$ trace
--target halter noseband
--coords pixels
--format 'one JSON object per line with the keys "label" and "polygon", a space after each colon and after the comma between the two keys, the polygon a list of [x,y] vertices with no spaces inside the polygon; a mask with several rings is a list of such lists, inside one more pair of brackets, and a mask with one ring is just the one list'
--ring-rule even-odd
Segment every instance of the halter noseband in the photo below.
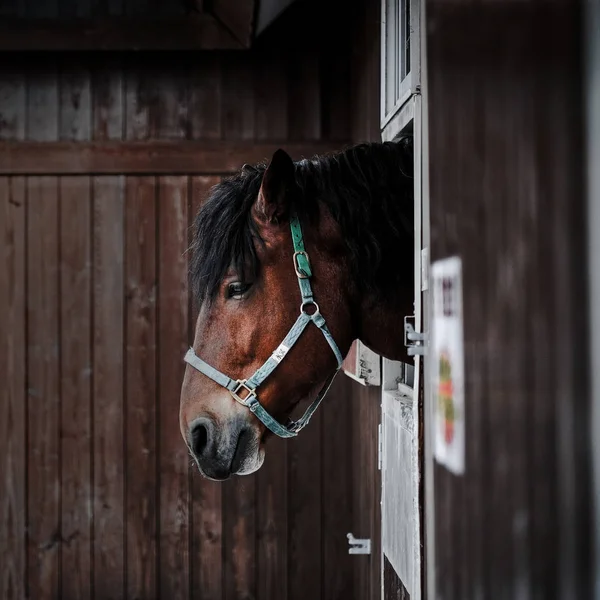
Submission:
{"label": "halter noseband", "polygon": [[[294,249],[293,264],[300,288],[301,298],[300,314],[284,339],[264,364],[248,379],[240,379],[234,380],[211,366],[196,355],[193,348],[189,349],[184,358],[187,363],[229,391],[235,400],[247,408],[271,431],[282,438],[294,437],[306,426],[327,392],[343,361],[343,357],[326,324],[325,318],[321,315],[318,305],[314,299],[310,282],[312,274],[309,258],[304,246],[302,230],[299,218],[295,214],[290,217],[290,226]],[[334,353],[339,367],[328,379],[315,400],[300,419],[285,426],[276,421],[259,402],[256,390],[281,362],[310,322],[314,323],[320,330]],[[305,311],[312,305],[315,313],[309,314]]]}

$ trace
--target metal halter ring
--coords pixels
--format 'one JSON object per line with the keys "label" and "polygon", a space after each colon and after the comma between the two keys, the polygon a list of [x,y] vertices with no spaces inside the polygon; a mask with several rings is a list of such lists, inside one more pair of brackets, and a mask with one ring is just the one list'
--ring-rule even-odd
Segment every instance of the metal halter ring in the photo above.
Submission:
{"label": "metal halter ring", "polygon": [[[307,300],[301,303],[300,310],[301,312],[307,314],[312,317],[313,316],[320,313],[320,309],[319,306],[316,301],[312,300]],[[309,306],[307,305],[314,305],[315,309],[314,313],[310,314],[305,310],[305,306]]]}
{"label": "metal halter ring", "polygon": [[[248,400],[252,398],[256,399],[256,390],[249,388],[246,384],[246,378],[241,380],[236,380],[237,385],[235,389],[230,391],[230,392],[236,401],[245,406],[248,404]],[[237,393],[242,389],[248,391],[247,395],[243,398]]]}
{"label": "metal halter ring", "polygon": [[310,260],[307,252],[303,251],[295,251],[293,257],[293,262],[296,275],[300,279],[308,279],[310,275],[307,275],[300,271],[300,268],[297,261],[299,255],[303,255],[305,257],[310,269]]}

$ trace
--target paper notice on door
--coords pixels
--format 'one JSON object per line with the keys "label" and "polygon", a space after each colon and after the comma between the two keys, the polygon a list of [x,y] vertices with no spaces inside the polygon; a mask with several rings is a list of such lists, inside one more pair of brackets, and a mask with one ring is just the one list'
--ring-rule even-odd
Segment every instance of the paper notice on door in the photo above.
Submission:
{"label": "paper notice on door", "polygon": [[464,349],[462,287],[462,263],[458,256],[434,262],[431,269],[432,281],[432,298],[433,314],[431,330],[431,366],[432,382],[434,455],[436,460],[452,472],[459,475],[465,472],[465,413],[464,390]]}

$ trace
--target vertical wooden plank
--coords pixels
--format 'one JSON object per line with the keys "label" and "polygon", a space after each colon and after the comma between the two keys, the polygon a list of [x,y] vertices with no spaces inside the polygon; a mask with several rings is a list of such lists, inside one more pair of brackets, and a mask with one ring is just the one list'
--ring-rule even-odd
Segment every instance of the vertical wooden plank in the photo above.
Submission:
{"label": "vertical wooden plank", "polygon": [[126,511],[127,534],[126,559],[127,568],[126,579],[126,598],[157,598],[157,520],[158,510],[156,393],[156,296],[157,292],[156,253],[156,190],[154,177],[127,177],[126,182],[126,222],[125,226],[126,260],[126,393],[125,432],[127,448]]}
{"label": "vertical wooden plank", "polygon": [[93,140],[117,140],[122,139],[123,131],[123,103],[125,72],[121,59],[104,58],[101,65],[96,65],[92,73],[92,90],[93,136]]}
{"label": "vertical wooden plank", "polygon": [[26,219],[25,178],[6,178],[0,178],[0,269],[4,275],[0,288],[0,381],[4,382],[0,394],[0,484],[3,491],[0,495],[0,560],[0,597],[15,600],[25,597],[27,584],[26,567],[27,552],[26,543],[26,475],[27,471],[26,448],[26,338],[25,308],[26,304]]}
{"label": "vertical wooden plank", "polygon": [[221,110],[222,124],[222,134],[225,139],[252,139],[254,135],[254,87],[252,77],[252,69],[250,68],[252,56],[244,53],[231,53],[223,55],[222,66],[224,75],[222,81],[222,106]]}
{"label": "vertical wooden plank", "polygon": [[356,384],[349,377],[339,374],[322,406],[323,416],[322,458],[323,478],[323,578],[322,599],[341,598],[351,600],[354,596],[354,587],[351,574],[357,557],[348,554],[346,534],[351,532],[358,537],[362,536],[363,532],[355,530],[350,499],[353,493],[352,482],[352,418],[350,397]]}
{"label": "vertical wooden plank", "polygon": [[[544,453],[543,464],[532,468],[530,441],[545,428],[545,438],[554,444],[552,427],[545,427],[532,419],[534,412],[528,401],[536,398],[531,389],[531,371],[528,367],[529,344],[536,334],[529,328],[531,322],[527,314],[530,309],[530,300],[523,295],[522,300],[524,310],[515,310],[518,296],[531,285],[530,298],[534,297],[540,286],[526,271],[516,252],[525,246],[534,243],[531,234],[543,217],[534,210],[543,206],[543,213],[548,208],[531,176],[535,169],[535,145],[529,124],[534,123],[537,112],[535,77],[533,71],[516,88],[510,84],[510,94],[506,94],[505,106],[510,106],[502,132],[508,165],[507,173],[503,174],[507,197],[513,205],[510,211],[503,210],[505,240],[504,245],[508,252],[515,252],[511,267],[507,269],[505,256],[499,259],[499,281],[504,298],[504,327],[506,343],[502,346],[509,349],[504,365],[504,380],[514,384],[506,389],[505,404],[508,410],[510,420],[508,427],[511,433],[511,468],[510,483],[511,501],[513,580],[511,598],[531,598],[533,589],[531,557],[533,512],[545,511],[546,507],[531,505],[532,494],[530,488],[536,472],[543,471],[547,464],[548,454]],[[552,382],[552,359],[541,349],[550,347],[550,340],[541,340],[534,362],[539,360],[545,366],[544,389],[537,399],[546,398]],[[545,239],[538,241],[538,253],[552,258],[553,237],[548,231]],[[503,79],[509,82],[520,61],[516,56],[506,65]],[[552,293],[548,289],[543,302],[547,310],[553,308]],[[555,587],[553,581],[546,589],[545,597],[551,597]],[[542,492],[545,499],[549,498],[551,490],[547,488]]]}
{"label": "vertical wooden plank", "polygon": [[59,103],[56,65],[53,61],[43,61],[39,71],[29,71],[27,101],[27,122],[26,135],[28,139],[39,141],[53,141],[58,139],[58,123]]}
{"label": "vertical wooden plank", "polygon": [[189,117],[191,125],[191,135],[193,139],[217,139],[221,137],[222,84],[222,76],[221,59],[219,53],[209,53],[196,54],[191,68],[190,83],[190,101]]}
{"label": "vertical wooden plank", "polygon": [[[536,349],[535,355],[530,355],[530,370],[528,404],[531,422],[528,449],[532,472],[527,527],[531,529],[530,575],[534,598],[578,597],[574,594],[564,594],[561,588],[561,555],[567,552],[574,558],[576,550],[568,547],[567,536],[560,535],[560,519],[558,501],[558,462],[561,424],[557,417],[557,409],[567,397],[575,399],[576,395],[562,386],[571,368],[570,361],[577,351],[570,337],[576,332],[568,326],[573,323],[574,311],[568,309],[568,298],[578,288],[575,282],[565,280],[565,261],[576,244],[564,237],[569,235],[569,213],[560,215],[560,204],[568,198],[567,203],[576,207],[579,194],[568,191],[563,187],[569,176],[570,162],[578,150],[572,146],[576,119],[555,112],[556,102],[561,100],[562,90],[557,82],[565,80],[560,66],[564,59],[556,62],[558,79],[542,66],[546,59],[538,59],[535,75],[530,71],[535,84],[527,86],[535,96],[530,100],[535,107],[535,127],[527,129],[532,152],[526,175],[538,174],[533,182],[527,177],[520,185],[526,184],[522,210],[528,218],[528,304],[527,309],[529,326],[520,343]],[[551,143],[552,137],[544,125],[553,122],[553,130],[562,134],[564,148],[560,148]],[[560,347],[569,347],[567,362],[556,362]],[[561,220],[559,227],[553,228],[553,219]],[[567,31],[561,40],[570,39]],[[573,484],[569,493],[576,491]]]}
{"label": "vertical wooden plank", "polygon": [[[353,444],[351,450],[353,498],[353,505],[352,532],[356,537],[370,537],[372,520],[380,516],[380,508],[374,505],[373,498],[375,492],[373,488],[380,485],[379,481],[374,472],[377,466],[372,464],[371,459],[373,455],[372,446],[377,443],[377,425],[374,431],[371,426],[371,410],[380,410],[381,401],[380,396],[381,392],[380,388],[371,388],[362,386],[358,384],[352,384],[353,392],[352,397],[353,405],[353,412],[351,422],[351,439],[361,441]],[[380,551],[374,550],[381,547],[373,545],[373,553],[365,560],[355,561],[353,573],[354,597],[358,599],[362,598],[374,600],[382,596],[372,596],[371,591],[371,583],[374,575],[379,579],[378,572],[373,564]],[[370,409],[372,404],[377,409]]]}
{"label": "vertical wooden plank", "polygon": [[[58,183],[55,177],[35,177],[28,180],[27,245],[27,307],[28,332],[27,339],[28,399],[27,452],[28,494],[28,589],[30,596],[38,598],[50,598],[59,594],[60,544],[60,461],[59,432],[60,420],[59,358],[60,354],[58,268]],[[27,138],[42,141],[56,140],[58,135],[58,90],[55,64],[51,61],[42,65],[41,70],[28,80],[27,106]]]}
{"label": "vertical wooden plank", "polygon": [[288,504],[289,510],[288,581],[288,599],[299,600],[308,597],[316,599],[322,598],[323,557],[322,517],[323,465],[321,461],[322,447],[322,412],[317,411],[301,437],[291,440],[288,450]]}
{"label": "vertical wooden plank", "polygon": [[274,56],[270,53],[265,52],[255,55],[254,67],[255,122],[256,139],[273,140],[286,140],[288,133],[288,118],[287,75],[286,71],[288,67],[286,55],[280,56]]}
{"label": "vertical wooden plank", "polygon": [[91,516],[92,512],[91,443],[91,228],[90,181],[88,177],[63,177],[60,181],[60,272],[61,376],[61,533],[62,537],[61,576],[63,598],[91,598]]}
{"label": "vertical wooden plank", "polygon": [[312,140],[321,138],[321,98],[319,82],[320,63],[318,53],[314,50],[290,54],[288,66],[288,127],[290,140]]}
{"label": "vertical wooden plank", "polygon": [[26,125],[25,113],[26,101],[26,79],[22,71],[15,66],[11,69],[4,68],[3,72],[0,75],[0,139],[5,140],[15,140],[24,138]]}
{"label": "vertical wooden plank", "polygon": [[188,114],[189,100],[189,70],[185,62],[175,65],[170,61],[164,63],[161,61],[158,66],[158,73],[154,72],[153,83],[157,91],[157,130],[153,133],[156,137],[168,139],[185,139],[191,137],[191,125]]}
{"label": "vertical wooden plank", "polygon": [[60,458],[59,433],[61,408],[59,378],[60,360],[58,266],[58,183],[56,177],[36,177],[29,179],[27,225],[28,276],[27,281],[27,315],[28,423],[27,428],[28,450],[28,583],[30,596],[42,599],[59,597],[60,523]]}
{"label": "vertical wooden plank", "polygon": [[223,523],[225,547],[224,554],[224,600],[250,600],[256,598],[255,545],[256,537],[255,522],[256,500],[256,483],[254,478],[248,477],[240,477],[223,482],[224,508]]}
{"label": "vertical wooden plank", "polygon": [[160,533],[159,595],[177,600],[187,599],[189,592],[189,563],[188,512],[189,504],[188,451],[180,435],[178,404],[184,369],[183,356],[187,347],[188,313],[187,258],[185,254],[188,240],[187,191],[187,177],[164,177],[159,179],[158,235],[159,239],[159,317],[159,398],[158,417],[159,423]]}
{"label": "vertical wooden plank", "polygon": [[70,62],[62,68],[60,79],[59,108],[59,123],[60,127],[59,136],[61,140],[91,140],[91,118],[92,114],[91,105],[90,75],[88,69],[74,62]]}
{"label": "vertical wooden plank", "polygon": [[124,380],[123,330],[124,316],[123,296],[124,274],[124,210],[122,177],[95,177],[93,181],[93,367],[94,521],[94,588],[96,597],[122,598],[124,594],[124,461],[123,394]]}
{"label": "vertical wooden plank", "polygon": [[[60,257],[61,364],[61,394],[62,402],[61,425],[61,533],[63,542],[61,560],[62,593],[64,597],[90,598],[91,593],[91,524],[92,485],[91,474],[92,458],[91,435],[92,426],[91,385],[92,370],[91,356],[91,186],[89,177],[62,177],[60,181]],[[91,136],[90,72],[84,66],[70,63],[61,69],[59,80],[58,137],[65,140],[89,140]]]}
{"label": "vertical wooden plank", "polygon": [[[191,468],[191,503],[190,526],[191,530],[190,567],[191,583],[190,598],[205,598],[212,600],[221,600],[223,596],[223,523],[222,500],[223,487],[221,483],[207,480],[201,477],[195,468]],[[189,221],[191,225],[201,203],[206,197],[210,188],[219,182],[219,177],[196,176],[192,178]],[[198,308],[192,298],[191,305],[189,329],[189,342],[192,343],[195,322],[197,317]]]}
{"label": "vertical wooden plank", "polygon": [[157,95],[158,90],[154,83],[154,70],[144,61],[138,57],[133,57],[128,60],[126,70],[125,111],[125,121],[124,126],[125,138],[129,140],[137,140],[148,139],[157,133],[158,100]]}

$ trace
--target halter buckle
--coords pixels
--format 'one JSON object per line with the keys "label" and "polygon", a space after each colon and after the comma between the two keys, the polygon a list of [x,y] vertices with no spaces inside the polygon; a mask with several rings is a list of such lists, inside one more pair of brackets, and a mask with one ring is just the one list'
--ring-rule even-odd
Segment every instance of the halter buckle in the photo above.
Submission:
{"label": "halter buckle", "polygon": [[[256,393],[255,389],[249,388],[246,384],[247,379],[243,379],[239,380],[236,380],[236,386],[234,389],[229,391],[235,400],[244,406],[248,407],[248,401],[252,399],[256,399]],[[240,390],[244,390],[248,393],[243,399],[239,394]]]}
{"label": "halter buckle", "polygon": [[307,252],[303,251],[295,251],[293,257],[293,262],[296,275],[300,279],[307,279],[311,276],[302,272],[299,265],[298,260],[298,256],[304,256],[308,264],[309,270],[311,270],[310,260]]}

